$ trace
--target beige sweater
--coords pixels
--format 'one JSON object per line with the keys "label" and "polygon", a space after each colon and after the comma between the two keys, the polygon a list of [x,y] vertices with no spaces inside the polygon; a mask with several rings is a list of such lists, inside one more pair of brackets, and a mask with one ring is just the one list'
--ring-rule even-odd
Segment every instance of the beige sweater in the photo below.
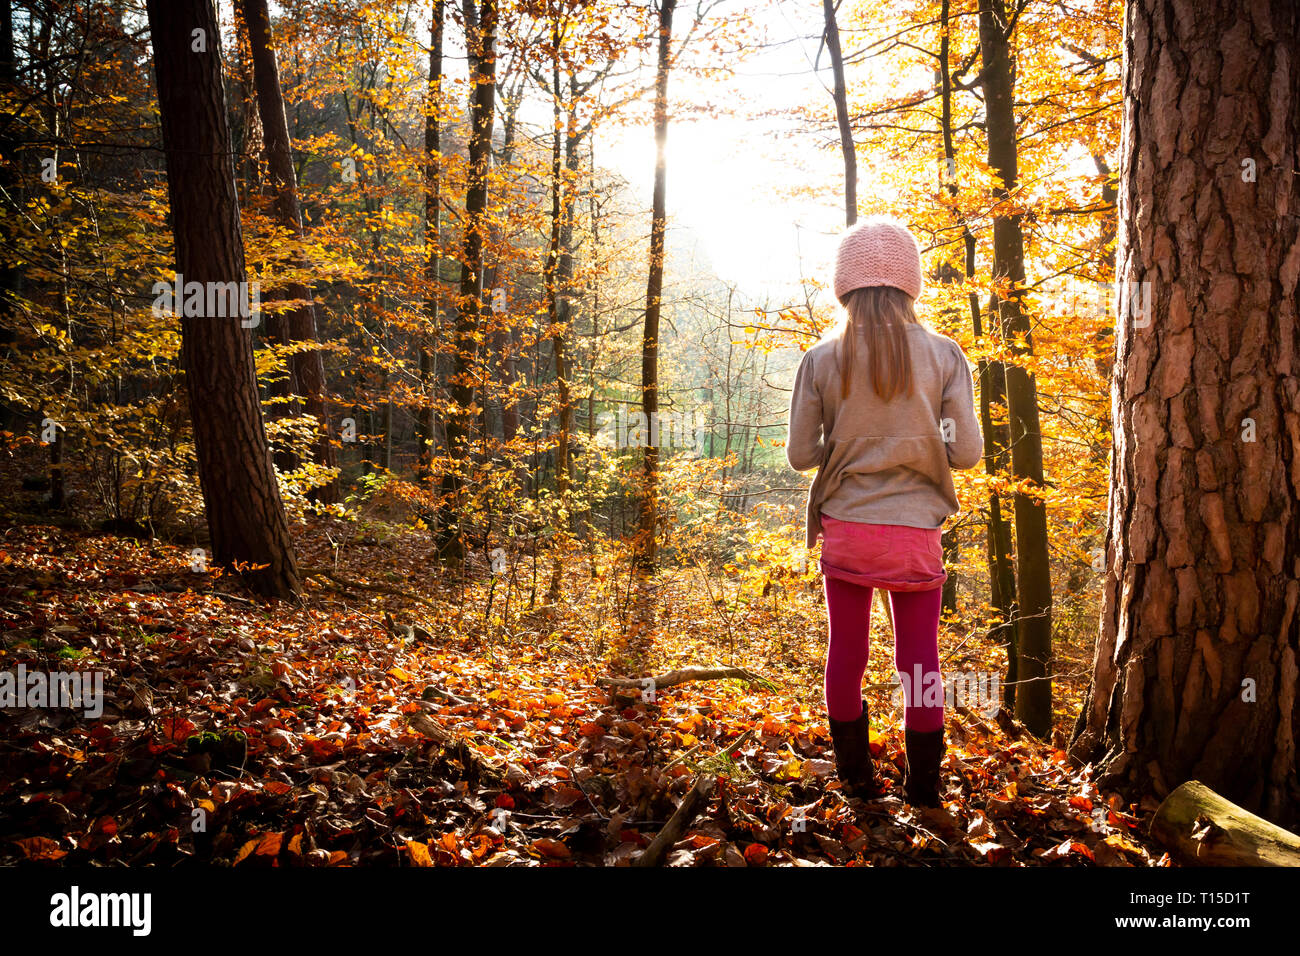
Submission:
{"label": "beige sweater", "polygon": [[958,343],[919,324],[909,327],[914,392],[883,403],[871,388],[865,337],[857,342],[852,390],[847,400],[841,400],[838,335],[828,335],[806,352],[797,371],[790,408],[786,458],[794,470],[818,469],[809,492],[807,508],[807,546],[813,547],[821,530],[821,514],[848,521],[936,528],[960,509],[949,469],[970,469],[982,460],[983,442],[975,412],[971,367]]}

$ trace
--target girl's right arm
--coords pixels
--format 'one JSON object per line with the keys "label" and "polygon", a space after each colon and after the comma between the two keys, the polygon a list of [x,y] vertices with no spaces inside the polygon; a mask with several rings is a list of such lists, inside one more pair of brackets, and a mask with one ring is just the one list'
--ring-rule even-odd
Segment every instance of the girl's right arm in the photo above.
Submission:
{"label": "girl's right arm", "polygon": [[823,409],[821,397],[814,382],[812,351],[804,354],[797,371],[790,404],[788,434],[785,451],[788,463],[795,471],[805,471],[822,465],[824,453],[823,436]]}

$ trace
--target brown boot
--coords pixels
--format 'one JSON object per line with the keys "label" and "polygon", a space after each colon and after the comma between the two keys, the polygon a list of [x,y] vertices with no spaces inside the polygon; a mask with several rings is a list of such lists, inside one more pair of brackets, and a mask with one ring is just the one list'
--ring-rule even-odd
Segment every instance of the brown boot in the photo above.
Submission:
{"label": "brown boot", "polygon": [[867,800],[876,799],[884,794],[876,781],[869,746],[869,721],[866,701],[862,700],[862,713],[856,720],[850,721],[829,720],[837,771],[845,793],[852,798]]}
{"label": "brown boot", "polygon": [[938,807],[942,804],[939,787],[940,764],[944,751],[944,729],[926,732],[904,729],[907,770],[904,789],[908,802],[915,806],[926,807]]}

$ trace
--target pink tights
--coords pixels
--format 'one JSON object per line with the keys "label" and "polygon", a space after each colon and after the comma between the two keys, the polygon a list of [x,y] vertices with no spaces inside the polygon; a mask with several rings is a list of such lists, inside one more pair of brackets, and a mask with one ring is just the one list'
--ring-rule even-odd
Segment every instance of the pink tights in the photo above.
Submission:
{"label": "pink tights", "polygon": [[[931,731],[943,728],[943,696],[937,685],[931,686],[939,673],[937,637],[942,598],[942,587],[926,591],[889,593],[895,631],[895,666],[901,675],[904,693],[904,726],[914,730]],[[868,643],[873,589],[828,576],[824,580],[830,627],[829,647],[826,660],[824,690],[828,714],[834,720],[855,721],[861,713],[861,685],[868,659]]]}

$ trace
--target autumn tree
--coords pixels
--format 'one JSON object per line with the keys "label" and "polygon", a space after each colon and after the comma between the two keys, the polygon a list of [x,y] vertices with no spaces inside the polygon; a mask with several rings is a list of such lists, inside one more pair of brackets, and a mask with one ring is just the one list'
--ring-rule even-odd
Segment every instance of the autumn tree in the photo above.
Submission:
{"label": "autumn tree", "polygon": [[[203,305],[194,310],[175,300],[182,336],[182,353],[201,483],[214,558],[219,564],[243,570],[251,586],[265,596],[288,598],[298,594],[300,584],[293,546],[263,427],[254,367],[251,335],[238,311],[210,309],[214,295],[204,294]],[[147,3],[167,171],[177,275],[205,290],[238,289],[247,279],[220,62],[219,32],[213,0],[151,0]]]}
{"label": "autumn tree", "polygon": [[664,270],[666,219],[666,145],[668,129],[668,90],[673,16],[677,0],[660,0],[658,14],[658,40],[654,108],[654,126],[656,147],[646,304],[642,343],[642,405],[649,433],[644,452],[644,476],[639,505],[637,563],[644,570],[655,565],[658,516],[659,449],[656,423],[659,409],[659,377],[658,358]]}
{"label": "autumn tree", "polygon": [[[1033,733],[1046,737],[1051,731],[1051,587],[1046,504],[1039,490],[1043,487],[1043,460],[1037,390],[1033,373],[1023,362],[1012,362],[1005,369],[1012,471],[1019,483],[1014,498],[1017,580],[1016,677],[1020,685],[1016,698],[1016,714]],[[985,96],[988,161],[999,179],[994,191],[998,205],[993,218],[993,280],[998,284],[997,305],[1002,334],[1015,355],[1033,356],[1032,324],[1022,302],[1025,277],[1023,229],[1013,198],[1018,184],[1017,125],[1014,111],[1015,79],[1010,40],[1015,25],[1002,0],[979,0],[979,28],[982,84]]]}
{"label": "autumn tree", "polygon": [[1300,397],[1295,386],[1300,226],[1288,211],[1295,195],[1295,157],[1300,149],[1300,11],[1288,0],[1239,5],[1219,0],[1135,0],[1127,6],[1123,144],[1119,162],[1118,308],[1113,402],[1115,413],[1103,610],[1089,691],[1071,743],[1074,756],[1101,764],[1106,782],[1164,794],[1195,777],[1242,806],[1279,818],[1295,818],[1300,630],[1300,439]]}
{"label": "autumn tree", "polygon": [[476,352],[482,306],[482,271],[484,243],[487,230],[488,175],[495,109],[497,4],[494,0],[464,0],[462,7],[470,59],[470,123],[464,235],[461,257],[461,274],[453,340],[455,348],[449,388],[451,405],[446,424],[447,447],[451,463],[444,475],[441,489],[448,519],[438,524],[440,553],[453,563],[463,559],[465,546],[460,524],[464,516],[457,506],[464,487],[464,470],[468,464],[473,412],[472,360]]}
{"label": "autumn tree", "polygon": [[435,434],[435,412],[432,392],[436,385],[436,351],[432,340],[437,334],[441,318],[441,231],[442,167],[440,118],[443,72],[443,37],[445,18],[445,0],[433,0],[431,13],[428,70],[424,111],[424,223],[425,253],[424,276],[428,289],[425,299],[426,327],[419,344],[419,374],[422,401],[417,413],[417,439],[419,443],[417,476],[422,482],[431,479]]}
{"label": "autumn tree", "polygon": [[[302,243],[303,229],[296,175],[268,9],[266,0],[237,0],[236,8],[246,27],[271,196],[278,225],[284,229],[289,240]],[[324,366],[320,350],[313,347],[317,341],[316,308],[309,283],[303,279],[293,279],[269,292],[264,301],[273,309],[281,303],[287,306],[287,343],[298,343],[289,357],[290,381],[303,392],[306,412],[314,417],[321,434],[315,445],[315,463],[332,469],[335,457],[330,435]],[[333,477],[315,492],[319,500],[327,502],[338,499],[338,482]],[[310,268],[300,252],[288,256],[290,266],[301,275]]]}
{"label": "autumn tree", "polygon": [[848,108],[844,66],[839,27],[836,18],[836,6],[833,0],[823,0],[823,11],[825,24],[823,39],[831,62],[834,86],[832,91],[845,168],[844,200],[847,226],[853,226],[857,220],[857,175],[856,152]]}

